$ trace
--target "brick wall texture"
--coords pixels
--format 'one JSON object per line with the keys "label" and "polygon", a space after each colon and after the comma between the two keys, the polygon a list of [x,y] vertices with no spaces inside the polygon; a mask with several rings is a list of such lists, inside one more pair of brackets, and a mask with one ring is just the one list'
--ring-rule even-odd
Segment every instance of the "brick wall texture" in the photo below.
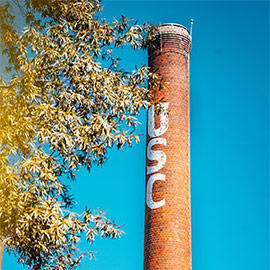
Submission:
{"label": "brick wall texture", "polygon": [[[148,153],[149,151],[149,144],[152,139],[162,138],[159,142],[152,144],[150,149],[155,153],[161,153],[163,164],[162,168],[155,172],[146,173],[146,199],[144,249],[144,270],[192,270],[191,257],[191,224],[190,201],[190,153],[189,114],[189,54],[191,46],[191,38],[188,31],[185,27],[174,24],[164,24],[159,27],[159,33],[153,42],[153,48],[149,48],[148,53],[148,57],[149,65],[152,70],[157,70],[162,77],[165,83],[161,90],[155,90],[154,95],[154,100],[158,101],[163,100],[168,103],[168,127],[162,135],[154,137],[149,135],[149,115],[148,113],[147,139]],[[149,159],[148,155],[146,166],[151,167],[157,165],[161,161],[154,157]],[[161,124],[161,115],[154,115],[154,128],[158,129]],[[150,199],[154,202],[160,202],[160,206],[150,208],[146,201]],[[152,176],[157,174],[151,186],[148,182]],[[159,179],[162,175],[164,175],[164,179]],[[164,165],[164,153],[166,161]]]}

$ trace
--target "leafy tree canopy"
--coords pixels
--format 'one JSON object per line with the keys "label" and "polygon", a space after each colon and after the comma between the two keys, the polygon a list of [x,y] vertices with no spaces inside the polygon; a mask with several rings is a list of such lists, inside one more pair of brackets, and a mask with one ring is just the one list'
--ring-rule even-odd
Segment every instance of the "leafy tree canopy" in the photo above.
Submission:
{"label": "leafy tree canopy", "polygon": [[0,239],[10,253],[14,253],[22,264],[34,269],[75,269],[84,254],[78,248],[79,237],[84,233],[91,244],[96,235],[113,238],[121,236],[120,227],[109,221],[101,211],[91,212],[88,208],[81,214],[71,211],[73,201],[68,186],[68,179],[74,179],[76,170],[80,167],[86,167],[89,171],[93,164],[103,164],[106,157],[107,149],[115,145],[119,148],[140,140],[136,134],[137,116],[141,108],[146,108],[150,105],[151,94],[146,85],[147,78],[151,87],[158,84],[157,77],[144,66],[136,68],[131,72],[119,68],[119,59],[114,56],[114,49],[127,46],[137,49],[144,49],[150,40],[153,27],[147,24],[140,25],[123,16],[111,23],[102,18],[102,6],[98,0],[13,0],[23,13],[27,27],[20,31],[14,27],[14,17],[9,3],[1,3],[0,8],[0,48],[9,60],[5,70],[10,74],[10,80],[0,79]]}

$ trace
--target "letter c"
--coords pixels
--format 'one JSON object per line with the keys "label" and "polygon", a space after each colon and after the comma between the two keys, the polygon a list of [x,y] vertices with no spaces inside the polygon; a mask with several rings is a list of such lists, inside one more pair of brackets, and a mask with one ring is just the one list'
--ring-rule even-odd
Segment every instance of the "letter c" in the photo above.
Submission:
{"label": "letter c", "polygon": [[152,175],[148,180],[147,185],[146,196],[146,200],[147,206],[151,209],[155,209],[165,205],[165,199],[161,199],[163,200],[157,202],[153,201],[152,195],[152,191],[154,182],[158,180],[165,181],[165,175],[159,173]]}

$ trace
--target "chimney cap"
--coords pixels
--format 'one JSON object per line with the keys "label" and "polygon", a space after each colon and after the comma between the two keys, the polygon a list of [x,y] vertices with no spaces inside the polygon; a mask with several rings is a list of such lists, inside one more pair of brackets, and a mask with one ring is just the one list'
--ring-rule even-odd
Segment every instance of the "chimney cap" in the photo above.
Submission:
{"label": "chimney cap", "polygon": [[[151,43],[155,43],[156,48],[159,47],[161,52],[163,45],[162,43],[164,39],[171,42],[173,39],[173,43],[178,44],[179,48],[181,47],[181,50],[183,50],[188,53],[190,52],[192,39],[188,29],[184,26],[179,24],[173,23],[166,23],[158,25],[157,26],[157,31],[155,31],[151,41]],[[150,52],[150,54],[154,52]]]}
{"label": "chimney cap", "polygon": [[164,23],[162,24],[161,24],[157,27],[169,26],[182,28],[186,30],[187,30],[188,34],[189,32],[188,28],[180,24],[174,23]]}

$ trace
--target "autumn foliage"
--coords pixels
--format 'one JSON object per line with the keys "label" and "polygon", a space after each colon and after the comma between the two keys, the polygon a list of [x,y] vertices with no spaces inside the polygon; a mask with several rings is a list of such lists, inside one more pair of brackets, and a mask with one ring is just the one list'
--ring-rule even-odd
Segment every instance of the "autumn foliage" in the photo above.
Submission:
{"label": "autumn foliage", "polygon": [[85,233],[90,244],[96,236],[116,238],[121,235],[120,227],[106,219],[102,211],[91,212],[88,208],[84,213],[71,212],[73,203],[72,196],[68,188],[69,180],[74,179],[79,168],[86,167],[89,171],[93,164],[103,164],[107,154],[107,149],[115,145],[119,148],[139,140],[136,130],[137,116],[142,108],[148,108],[151,94],[147,87],[147,79],[150,85],[157,85],[157,78],[144,65],[129,72],[119,67],[119,59],[115,56],[114,49],[128,46],[138,50],[147,47],[153,27],[147,24],[140,25],[123,16],[111,23],[102,18],[102,7],[98,0],[33,0],[13,1],[24,17],[26,26],[22,32],[13,27],[12,9],[9,4],[0,4],[0,50],[8,59],[5,76],[0,81],[0,233],[2,241],[8,251],[16,255],[21,263],[35,269],[74,269],[85,254],[78,249],[79,238]]}

